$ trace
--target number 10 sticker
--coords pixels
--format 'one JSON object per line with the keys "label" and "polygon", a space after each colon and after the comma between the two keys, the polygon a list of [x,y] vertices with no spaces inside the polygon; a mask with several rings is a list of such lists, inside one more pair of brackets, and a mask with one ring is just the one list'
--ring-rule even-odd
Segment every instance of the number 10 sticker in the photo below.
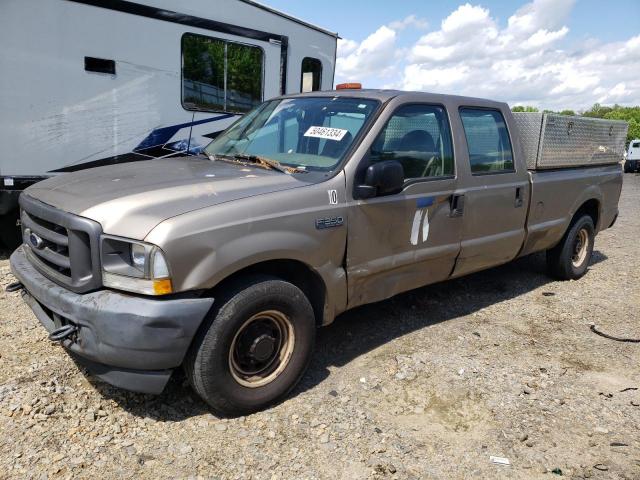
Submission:
{"label": "number 10 sticker", "polygon": [[337,205],[338,203],[338,199],[337,190],[328,190],[329,204],[332,205]]}

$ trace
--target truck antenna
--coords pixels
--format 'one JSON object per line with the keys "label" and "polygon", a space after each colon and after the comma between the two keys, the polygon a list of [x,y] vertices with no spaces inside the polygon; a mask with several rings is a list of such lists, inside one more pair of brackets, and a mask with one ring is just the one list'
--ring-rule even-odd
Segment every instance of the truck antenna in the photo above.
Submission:
{"label": "truck antenna", "polygon": [[192,121],[190,127],[189,135],[186,153],[189,155],[190,147],[190,143],[192,135],[193,123],[194,123],[195,111],[192,114]]}

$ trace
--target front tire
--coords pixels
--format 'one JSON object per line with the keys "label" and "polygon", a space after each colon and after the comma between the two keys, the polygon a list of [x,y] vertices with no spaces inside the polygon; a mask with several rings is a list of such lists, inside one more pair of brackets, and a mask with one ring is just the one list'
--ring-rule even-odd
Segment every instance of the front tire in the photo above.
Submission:
{"label": "front tire", "polygon": [[293,284],[273,277],[264,276],[245,277],[229,287],[223,295],[215,300],[214,305],[219,305],[209,315],[195,340],[185,364],[185,371],[194,390],[217,412],[230,416],[243,415],[265,408],[283,397],[297,384],[307,367],[310,360],[315,339],[315,322],[313,310],[309,301],[302,291]]}
{"label": "front tire", "polygon": [[573,221],[565,235],[557,246],[547,251],[547,264],[550,275],[558,279],[564,280],[577,279],[581,278],[586,272],[591,259],[594,246],[595,234],[595,229],[593,221],[590,216],[585,214]]}

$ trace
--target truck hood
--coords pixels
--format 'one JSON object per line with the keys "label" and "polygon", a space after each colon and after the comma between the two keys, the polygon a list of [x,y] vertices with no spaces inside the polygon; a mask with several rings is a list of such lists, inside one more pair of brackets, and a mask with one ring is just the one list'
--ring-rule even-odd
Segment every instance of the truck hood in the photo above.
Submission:
{"label": "truck hood", "polygon": [[255,166],[248,166],[221,161],[211,161],[202,157],[178,157],[170,159],[149,160],[89,169],[53,177],[38,183],[25,190],[25,194],[52,206],[99,222],[105,233],[138,239],[142,239],[159,223],[169,218],[195,210],[239,199],[303,186],[311,183],[299,175],[289,175]]}

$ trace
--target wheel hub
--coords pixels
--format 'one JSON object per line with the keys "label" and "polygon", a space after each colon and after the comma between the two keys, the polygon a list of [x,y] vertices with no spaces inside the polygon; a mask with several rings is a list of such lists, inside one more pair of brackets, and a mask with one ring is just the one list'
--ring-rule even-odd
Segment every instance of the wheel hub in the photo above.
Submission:
{"label": "wheel hub", "polygon": [[288,316],[278,310],[266,310],[250,317],[239,329],[232,342],[229,353],[229,362],[230,372],[235,380],[244,387],[255,388],[265,385],[273,381],[286,367],[292,354],[295,341],[294,329]]}
{"label": "wheel hub", "polygon": [[572,263],[575,268],[579,268],[585,260],[587,256],[589,245],[589,236],[587,230],[583,228],[578,233],[575,240],[574,247],[574,251],[572,257]]}
{"label": "wheel hub", "polygon": [[270,335],[264,334],[256,338],[249,349],[249,353],[256,361],[260,362],[264,362],[268,360],[273,354],[276,347],[276,339]]}

